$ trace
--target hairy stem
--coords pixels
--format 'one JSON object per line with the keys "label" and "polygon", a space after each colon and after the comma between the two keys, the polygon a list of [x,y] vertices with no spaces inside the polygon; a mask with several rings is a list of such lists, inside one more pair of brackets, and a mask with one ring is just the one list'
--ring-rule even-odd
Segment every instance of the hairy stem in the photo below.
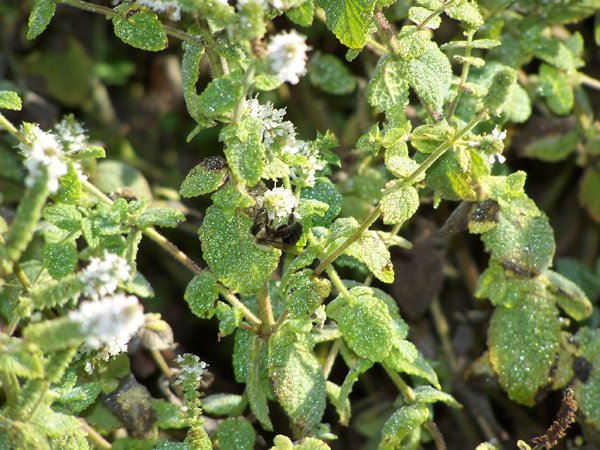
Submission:
{"label": "hairy stem", "polygon": [[397,57],[400,51],[398,43],[395,37],[394,33],[390,24],[383,13],[379,8],[376,8],[374,14],[375,22],[378,32],[385,44],[389,52],[395,57]]}
{"label": "hairy stem", "polygon": [[265,284],[257,293],[258,306],[263,328],[263,332],[267,335],[271,333],[275,325],[275,322],[267,284]]}
{"label": "hairy stem", "polygon": [[[466,59],[463,64],[460,80],[456,96],[450,105],[447,112],[447,116],[448,120],[452,120],[452,117],[455,111],[461,96],[465,89],[465,85],[467,80],[470,68],[470,64]],[[471,55],[472,48],[471,45],[473,37],[475,31],[471,31],[466,34],[467,42],[465,50],[465,58],[468,59]]]}
{"label": "hairy stem", "polygon": [[93,445],[99,449],[104,450],[108,450],[112,448],[112,445],[106,440],[94,429],[82,418],[79,418],[82,427],[87,434],[88,439],[92,442]]}
{"label": "hairy stem", "polygon": [[262,324],[261,320],[255,316],[253,312],[248,309],[238,298],[227,289],[219,284],[218,288],[220,293],[232,306],[240,309],[245,317],[254,327],[259,328]]}
{"label": "hairy stem", "polygon": [[452,5],[455,1],[456,0],[449,0],[442,4],[442,6],[435,10],[418,25],[416,28],[420,30],[426,27],[427,23],[444,12],[445,8],[446,8]]}

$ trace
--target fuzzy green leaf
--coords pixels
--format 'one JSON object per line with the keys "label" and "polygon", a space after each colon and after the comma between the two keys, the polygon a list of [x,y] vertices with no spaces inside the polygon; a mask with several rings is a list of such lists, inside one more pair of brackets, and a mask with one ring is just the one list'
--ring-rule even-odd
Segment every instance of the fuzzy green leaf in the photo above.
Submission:
{"label": "fuzzy green leaf", "polygon": [[82,192],[82,186],[76,167],[72,161],[67,161],[67,174],[59,178],[59,190],[51,196],[55,201],[64,203],[77,205],[80,200]]}
{"label": "fuzzy green leaf", "polygon": [[[252,336],[248,345],[248,351],[249,357],[243,362],[247,367],[246,393],[248,397],[249,406],[254,415],[266,431],[273,431],[273,426],[269,416],[269,411],[267,401],[267,395],[262,381],[263,359],[263,340],[257,336]],[[249,358],[249,365],[247,362]]]}
{"label": "fuzzy green leaf", "polygon": [[153,196],[152,191],[148,182],[139,170],[124,162],[115,160],[105,160],[98,163],[94,179],[94,183],[98,189],[107,194],[120,192],[124,189],[132,192],[138,199],[151,200]]}
{"label": "fuzzy green leaf", "polygon": [[540,68],[540,73],[541,89],[542,93],[546,98],[548,105],[553,112],[559,115],[565,115],[570,113],[574,104],[574,93],[571,84],[572,77],[568,74],[560,70],[546,64],[542,64]]}
{"label": "fuzzy green leaf", "polygon": [[506,390],[510,398],[525,405],[534,405],[537,391],[551,382],[550,373],[560,346],[560,339],[561,327],[558,318],[558,311],[553,302],[546,298],[535,295],[527,295],[521,302],[510,308],[499,306],[495,308],[490,324],[488,335],[489,357],[495,371],[498,375],[501,386]]}
{"label": "fuzzy green leaf", "polygon": [[101,391],[99,382],[91,382],[75,386],[57,399],[58,402],[68,407],[69,410],[75,413],[78,413],[84,410],[94,403]]}
{"label": "fuzzy green leaf", "polygon": [[286,16],[294,23],[301,26],[307,27],[311,25],[313,21],[315,8],[315,4],[314,0],[307,0],[298,6],[291,8],[286,11]]}
{"label": "fuzzy green leaf", "polygon": [[558,273],[546,269],[543,275],[547,278],[550,283],[548,287],[551,293],[553,293],[559,306],[570,316],[576,320],[581,321],[587,318],[592,314],[593,306],[583,291],[572,281]]}
{"label": "fuzzy green leaf", "polygon": [[7,374],[11,374],[15,376],[29,379],[34,378],[41,378],[43,374],[41,356],[41,352],[33,345],[16,338],[9,338],[4,335],[1,339],[1,343],[3,350],[0,354],[0,372]]}
{"label": "fuzzy green leaf", "polygon": [[272,450],[331,450],[329,446],[324,442],[318,439],[309,437],[301,439],[298,443],[291,442],[291,439],[286,436],[281,435],[277,435],[274,439],[274,446],[269,449]]}
{"label": "fuzzy green leaf", "polygon": [[269,351],[268,360],[269,376],[275,395],[294,426],[298,428],[302,436],[315,432],[316,426],[320,423],[325,410],[326,398],[326,387],[321,365],[313,354],[307,343],[299,340],[293,331],[288,327],[281,327],[269,341]]}
{"label": "fuzzy green leaf", "polygon": [[226,161],[219,156],[207,157],[190,171],[183,182],[179,191],[183,198],[188,198],[198,196],[212,192],[219,188],[225,181],[228,173],[227,168]]}
{"label": "fuzzy green leaf", "polygon": [[352,49],[359,49],[363,47],[367,41],[369,28],[371,23],[375,0],[318,0],[318,4],[325,10],[327,28],[334,33],[341,43]]}
{"label": "fuzzy green leaf", "polygon": [[81,214],[74,205],[61,204],[57,204],[45,208],[43,212],[43,218],[49,222],[64,230],[72,233],[81,230],[81,222],[82,216]]}
{"label": "fuzzy green leaf", "polygon": [[349,298],[340,296],[327,306],[327,315],[338,323],[339,329],[349,347],[359,356],[370,361],[376,362],[381,361],[387,357],[392,347],[394,334],[394,324],[388,308],[382,300],[367,294]]}
{"label": "fuzzy green leaf", "polygon": [[83,291],[84,285],[80,278],[77,274],[73,274],[51,283],[45,283],[41,285],[33,287],[30,293],[32,301],[37,309],[50,308],[62,305],[79,295]]}
{"label": "fuzzy green leaf", "polygon": [[156,426],[160,429],[181,429],[189,426],[189,421],[180,407],[165,400],[152,398],[150,401],[152,408],[156,413]]}
{"label": "fuzzy green leaf", "polygon": [[516,84],[517,78],[516,72],[511,67],[504,66],[495,73],[490,83],[487,95],[483,98],[483,108],[492,115],[497,116],[501,114],[504,106],[511,97],[513,89]]}
{"label": "fuzzy green leaf", "polygon": [[462,406],[453,396],[447,393],[429,386],[419,386],[413,389],[416,397],[416,403],[434,403],[441,402],[445,403],[450,406],[456,408],[461,408]]}
{"label": "fuzzy green leaf", "polygon": [[409,90],[408,89],[408,84],[402,73],[402,67],[399,62],[393,60],[387,55],[380,58],[373,73],[367,89],[367,97],[370,104],[375,108],[382,111],[386,111],[397,105],[405,105],[408,101]]}
{"label": "fuzzy green leaf", "polygon": [[0,109],[21,110],[22,106],[21,99],[18,94],[12,91],[0,90]]}
{"label": "fuzzy green leaf", "polygon": [[181,70],[183,93],[187,108],[191,116],[197,121],[203,121],[198,106],[198,95],[196,89],[196,85],[198,81],[200,68],[200,62],[204,53],[205,49],[200,43],[185,41],[182,46],[184,51],[181,64]]}
{"label": "fuzzy green leaf", "polygon": [[385,359],[384,364],[397,372],[421,377],[439,389],[440,387],[437,375],[429,363],[412,343],[406,340],[401,340],[394,343],[391,349],[389,356]]}
{"label": "fuzzy green leaf", "polygon": [[61,350],[77,346],[85,339],[86,335],[85,331],[79,329],[78,327],[74,326],[72,321],[65,317],[45,321],[28,325],[23,331],[23,336],[26,341],[33,343],[45,351],[52,351]]}
{"label": "fuzzy green leaf", "polygon": [[255,123],[251,122],[243,122],[242,124],[230,125],[221,131],[220,139],[226,143],[225,153],[229,166],[233,174],[238,180],[243,182],[250,187],[254,186],[261,178],[265,165],[265,148]]}
{"label": "fuzzy green leaf", "polygon": [[213,415],[222,416],[231,415],[241,410],[239,409],[244,406],[244,398],[239,395],[222,393],[218,393],[202,398],[202,408],[205,413]]}
{"label": "fuzzy green leaf", "polygon": [[252,425],[247,419],[241,417],[236,419],[232,418],[227,419],[219,425],[216,431],[216,437],[218,441],[220,450],[253,450],[256,440],[256,434]]}
{"label": "fuzzy green leaf", "polygon": [[196,275],[189,283],[184,294],[184,298],[188,304],[192,313],[201,318],[210,318],[215,314],[217,301],[219,297],[217,281],[212,273],[207,270],[203,270],[200,274]]}
{"label": "fuzzy green leaf", "polygon": [[380,203],[383,216],[383,220],[385,224],[399,224],[404,222],[412,217],[419,207],[419,197],[415,188],[411,186],[403,186],[400,182],[389,189],[385,191]]}
{"label": "fuzzy green leaf", "polygon": [[295,273],[290,276],[286,275],[285,282],[281,287],[281,292],[286,304],[292,318],[308,318],[330,293],[330,284],[328,280],[312,277],[312,270],[305,269]]}
{"label": "fuzzy green leaf", "polygon": [[329,205],[329,207],[322,217],[314,213],[311,217],[312,226],[327,226],[337,217],[341,210],[343,198],[333,183],[326,178],[322,177],[317,179],[313,187],[303,188],[301,192],[301,198],[314,199]]}
{"label": "fuzzy green leaf", "polygon": [[356,81],[354,77],[345,65],[334,55],[317,53],[311,58],[308,67],[308,74],[310,82],[315,86],[330,94],[339,95],[350,94],[356,89]]}
{"label": "fuzzy green leaf", "polygon": [[578,353],[579,369],[576,373],[577,377],[574,384],[575,398],[580,409],[584,413],[585,421],[600,430],[600,404],[597,399],[600,398],[600,330],[585,327],[579,330],[574,339],[579,346]]}
{"label": "fuzzy green leaf", "polygon": [[33,39],[40,35],[48,26],[55,12],[56,5],[54,0],[36,0],[29,17],[28,24],[29,27],[26,36],[27,39]]}
{"label": "fuzzy green leaf", "polygon": [[358,243],[360,247],[360,254],[359,259],[363,261],[376,278],[385,283],[392,283],[394,280],[394,272],[390,253],[386,246],[375,231],[367,230],[362,234]]}
{"label": "fuzzy green leaf", "polygon": [[[432,15],[433,11],[419,6],[413,6],[408,11],[408,19],[415,24],[419,25],[427,18]],[[441,16],[436,16],[427,22],[426,27],[430,29],[436,29],[440,27],[441,21]]]}
{"label": "fuzzy green leaf", "polygon": [[232,111],[241,98],[243,90],[241,76],[239,72],[235,72],[212,80],[200,95],[198,101],[198,107],[200,112],[208,117],[217,118],[228,112]]}
{"label": "fuzzy green leaf", "polygon": [[249,233],[253,220],[241,212],[237,213],[231,221],[227,221],[220,209],[213,206],[208,209],[202,225],[199,230],[199,234],[202,245],[203,257],[218,280],[233,291],[248,294],[254,293],[266,282],[277,265],[281,252],[276,249],[266,251],[256,246],[254,240]]}
{"label": "fuzzy green leaf", "polygon": [[185,221],[185,216],[179,209],[168,207],[160,207],[156,208],[146,208],[137,218],[137,226],[142,229],[154,226],[175,228],[181,222]]}
{"label": "fuzzy green leaf", "polygon": [[165,49],[168,43],[166,33],[161,22],[155,13],[150,10],[145,8],[141,9],[124,2],[115,9],[121,14],[112,18],[115,35],[127,44],[139,49],[151,51],[159,51]]}
{"label": "fuzzy green leaf", "polygon": [[254,200],[243,188],[237,187],[234,183],[229,182],[211,196],[214,206],[219,207],[227,221],[230,221],[236,213],[236,210],[250,207],[254,205]]}
{"label": "fuzzy green leaf", "polygon": [[219,338],[232,334],[241,323],[243,319],[243,315],[240,308],[228,306],[230,304],[218,301],[216,308],[216,315],[219,320]]}
{"label": "fuzzy green leaf", "polygon": [[78,255],[77,248],[73,239],[59,242],[47,244],[44,248],[42,256],[45,266],[49,273],[53,278],[58,279],[65,277],[73,272],[77,263]]}
{"label": "fuzzy green leaf", "polygon": [[425,422],[429,416],[429,410],[426,404],[416,403],[411,405],[403,406],[393,413],[386,422],[382,430],[382,439],[378,448],[381,450],[393,450],[399,448],[406,437]]}

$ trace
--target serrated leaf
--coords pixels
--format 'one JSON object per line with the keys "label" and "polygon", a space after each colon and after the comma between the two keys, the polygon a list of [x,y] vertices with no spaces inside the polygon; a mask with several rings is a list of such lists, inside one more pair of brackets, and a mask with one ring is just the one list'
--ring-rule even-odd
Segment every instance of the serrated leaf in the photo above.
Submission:
{"label": "serrated leaf", "polygon": [[184,297],[192,313],[201,318],[210,318],[215,314],[217,301],[219,297],[217,281],[212,273],[208,270],[204,270],[194,277],[187,286]]}
{"label": "serrated leaf", "polygon": [[461,25],[468,30],[475,30],[482,26],[484,22],[483,18],[476,3],[466,2],[457,2],[444,9],[446,14],[450,17],[461,22]]}
{"label": "serrated leaf", "polygon": [[43,212],[43,218],[49,222],[64,230],[72,233],[81,230],[81,222],[82,216],[81,214],[74,205],[61,204],[57,204],[45,208]]}
{"label": "serrated leaf", "polygon": [[327,381],[327,389],[330,400],[333,403],[340,418],[340,424],[347,426],[349,424],[350,416],[350,403],[348,398],[352,391],[353,386],[358,380],[359,375],[367,371],[373,366],[373,362],[362,359],[359,359],[350,369],[345,378],[342,385],[338,386],[331,382]]}
{"label": "serrated leaf", "polygon": [[27,39],[33,39],[40,35],[48,26],[55,12],[56,5],[54,0],[36,0],[29,17],[28,24],[29,27],[26,36]]}
{"label": "serrated leaf", "polygon": [[35,346],[16,338],[8,338],[3,336],[0,341],[3,350],[0,354],[0,372],[5,374],[29,379],[36,378],[40,378],[43,376],[42,359],[41,361],[42,354]]}
{"label": "serrated leaf", "polygon": [[0,90],[0,109],[21,110],[22,106],[21,99],[17,93],[12,91]]}
{"label": "serrated leaf", "polygon": [[237,209],[248,208],[255,205],[255,201],[242,187],[230,182],[211,196],[214,206],[219,207],[221,210],[224,217],[229,221],[234,217]]}
{"label": "serrated leaf", "polygon": [[517,211],[508,213],[501,210],[499,221],[495,227],[482,235],[482,240],[494,259],[500,263],[503,267],[521,275],[527,274],[534,275],[538,274],[550,267],[555,250],[555,245],[553,231],[549,224],[547,217],[541,212],[537,215],[531,215],[524,211]]}
{"label": "serrated leaf", "polygon": [[385,111],[397,105],[405,105],[408,101],[408,83],[404,78],[402,72],[402,68],[399,62],[393,60],[387,55],[380,58],[373,73],[367,89],[367,97],[370,104],[379,110]]}
{"label": "serrated leaf", "polygon": [[153,207],[144,209],[142,213],[136,218],[137,226],[142,229],[154,226],[175,228],[180,223],[185,221],[185,216],[179,209],[168,207]]}
{"label": "serrated leaf", "polygon": [[397,372],[421,377],[439,389],[440,387],[437,375],[429,363],[411,342],[404,340],[400,340],[392,346],[389,356],[385,359],[384,364]]}
{"label": "serrated leaf", "polygon": [[528,295],[536,295],[545,290],[545,287],[538,277],[530,278],[517,277],[510,270],[506,270],[499,264],[491,259],[488,268],[480,275],[475,293],[476,298],[488,298],[493,305],[502,305],[507,307],[511,307],[517,304],[521,301]]}
{"label": "serrated leaf", "polygon": [[24,339],[36,345],[45,351],[52,351],[61,350],[77,346],[84,340],[86,336],[85,332],[74,326],[72,321],[65,317],[45,321],[28,325],[23,331],[23,335]]}
{"label": "serrated leaf", "polygon": [[212,192],[219,188],[225,181],[228,173],[227,168],[226,161],[222,158],[218,156],[213,156],[204,159],[201,163],[194,167],[188,174],[184,180],[179,191],[183,198],[188,198],[198,196]]}
{"label": "serrated leaf", "polygon": [[220,450],[252,450],[256,441],[256,434],[251,424],[247,419],[241,417],[239,418],[228,418],[219,425],[216,431],[216,437],[218,441]]}
{"label": "serrated leaf", "polygon": [[399,448],[406,437],[425,422],[429,416],[429,410],[426,404],[416,403],[407,406],[403,406],[393,413],[386,422],[382,430],[382,438],[378,448],[381,450],[393,450]]}
{"label": "serrated leaf", "polygon": [[467,45],[472,48],[483,49],[490,49],[501,45],[501,41],[494,39],[476,39],[469,42],[464,40],[458,41],[451,41],[439,47],[443,50],[458,49],[467,48]]}
{"label": "serrated leaf", "polygon": [[115,35],[127,44],[139,49],[151,51],[159,51],[165,49],[168,43],[167,36],[162,24],[155,13],[146,8],[137,8],[128,3],[124,3],[115,8],[120,14],[112,18]]}
{"label": "serrated leaf", "polygon": [[326,387],[321,365],[313,354],[310,347],[306,342],[298,340],[294,332],[288,327],[281,327],[269,341],[268,365],[269,375],[274,393],[293,425],[298,428],[301,435],[312,434],[320,422],[325,411],[326,397]]}
{"label": "serrated leaf", "polygon": [[571,112],[574,104],[574,93],[571,84],[571,76],[560,70],[546,64],[542,64],[540,68],[540,73],[541,89],[542,95],[546,98],[548,105],[553,112],[559,115],[565,115]]}
{"label": "serrated leaf", "polygon": [[283,298],[292,318],[308,318],[329,294],[330,290],[330,284],[328,280],[318,278],[312,276],[312,271],[308,269],[304,269],[289,276],[287,274],[280,291]]}
{"label": "serrated leaf", "polygon": [[89,146],[87,148],[73,152],[68,153],[69,158],[75,161],[78,161],[86,159],[93,159],[91,158],[97,159],[106,158],[106,153],[103,147],[96,146]]}
{"label": "serrated leaf", "polygon": [[153,399],[150,400],[152,408],[156,413],[156,426],[160,429],[181,429],[189,426],[189,422],[181,407],[162,399]]}
{"label": "serrated leaf", "polygon": [[349,298],[340,296],[329,304],[326,309],[328,317],[336,321],[345,341],[352,350],[359,356],[370,361],[379,362],[387,357],[392,347],[394,334],[394,324],[387,307],[383,301],[371,295],[365,294]]}
{"label": "serrated leaf", "polygon": [[450,63],[447,57],[439,48],[435,43],[431,42],[423,53],[418,56],[403,63],[402,72],[404,76],[421,101],[429,105],[437,112],[441,111],[444,102],[449,93],[452,79],[452,71]]}
{"label": "serrated leaf", "polygon": [[419,386],[413,389],[416,397],[416,403],[435,403],[440,402],[445,403],[450,406],[456,408],[461,408],[462,406],[453,396],[447,393],[429,386]]}
{"label": "serrated leaf", "polygon": [[329,54],[316,53],[311,59],[308,65],[308,74],[310,82],[315,86],[330,94],[339,95],[350,94],[356,89],[356,81],[354,77],[348,69],[336,56]]}
{"label": "serrated leaf", "polygon": [[226,303],[218,301],[216,308],[216,315],[219,320],[219,338],[232,334],[241,323],[243,319],[243,315],[241,309],[237,307],[231,307]]}
{"label": "serrated leaf", "polygon": [[83,291],[84,283],[77,274],[72,274],[54,282],[44,284],[33,287],[30,292],[31,299],[36,309],[51,308],[62,305],[79,295]]}
{"label": "serrated leaf", "polygon": [[538,391],[551,382],[550,371],[555,362],[559,347],[561,328],[558,318],[558,311],[552,301],[547,298],[536,295],[527,295],[522,301],[510,308],[502,306],[496,307],[492,316],[488,333],[489,358],[502,386],[507,392],[510,398],[525,405],[533,405]]}
{"label": "serrated leaf", "polygon": [[240,100],[243,92],[241,76],[239,72],[234,72],[212,80],[200,95],[198,99],[198,111],[208,117],[217,118],[233,110],[233,109]]}
{"label": "serrated leaf", "polygon": [[383,220],[385,224],[399,224],[404,222],[411,218],[417,210],[419,206],[419,197],[416,189],[411,186],[404,186],[400,182],[384,192],[380,204],[383,216]]}
{"label": "serrated leaf", "polygon": [[314,15],[315,7],[314,0],[306,0],[301,4],[292,8],[288,9],[286,12],[287,17],[294,23],[304,27],[308,27],[312,24]]}
{"label": "serrated leaf", "polygon": [[587,318],[592,314],[593,306],[583,291],[573,282],[560,274],[547,269],[543,274],[549,281],[549,291],[553,293],[558,304],[566,313],[577,321],[581,321]]}
{"label": "serrated leaf", "polygon": [[325,10],[327,28],[334,33],[341,43],[352,49],[359,49],[363,47],[367,41],[369,28],[371,23],[375,0],[318,0],[318,4]]}
{"label": "serrated leaf", "polygon": [[43,250],[42,256],[44,264],[49,273],[53,278],[58,279],[62,278],[72,273],[76,267],[78,256],[77,248],[73,239],[59,242],[46,244]]}
{"label": "serrated leaf", "polygon": [[200,63],[205,50],[204,46],[198,43],[186,41],[182,45],[184,51],[181,64],[181,71],[183,92],[184,98],[188,111],[192,117],[198,122],[205,123],[199,111],[198,104],[198,95],[196,89],[196,85],[198,81],[200,69]]}
{"label": "serrated leaf", "polygon": [[249,232],[254,220],[238,211],[231,221],[227,221],[219,208],[212,206],[207,211],[203,223],[199,230],[199,234],[202,245],[203,257],[218,280],[233,291],[245,294],[251,294],[255,292],[266,282],[277,265],[281,252],[276,249],[264,250],[256,246],[253,238]]}
{"label": "serrated leaf", "polygon": [[226,144],[225,155],[230,168],[234,176],[249,187],[255,186],[261,178],[265,165],[265,149],[257,127],[251,123],[241,123],[243,124],[231,125],[222,130],[220,137]]}
{"label": "serrated leaf", "polygon": [[[408,19],[417,25],[421,25],[423,21],[432,15],[433,11],[419,6],[412,6],[408,11]],[[441,18],[439,15],[428,21],[425,27],[431,29],[438,29],[441,23]]]}
{"label": "serrated leaf", "polygon": [[390,253],[386,246],[375,231],[367,230],[361,236],[358,242],[360,249],[360,258],[366,265],[376,278],[385,283],[392,283],[394,280],[394,272]]}
{"label": "serrated leaf", "polygon": [[54,194],[52,194],[52,198],[58,202],[77,205],[80,200],[82,192],[82,187],[77,170],[73,162],[69,161],[67,163],[67,174],[59,178],[59,190]]}
{"label": "serrated leaf", "polygon": [[314,199],[329,205],[329,207],[323,216],[319,216],[318,214],[313,214],[311,217],[312,226],[328,226],[339,214],[341,210],[343,198],[333,183],[326,178],[322,177],[317,179],[313,187],[303,188],[301,192],[301,198]]}
{"label": "serrated leaf", "polygon": [[94,403],[101,391],[99,382],[91,382],[75,386],[57,399],[58,402],[66,406],[74,413],[78,413],[84,410]]}

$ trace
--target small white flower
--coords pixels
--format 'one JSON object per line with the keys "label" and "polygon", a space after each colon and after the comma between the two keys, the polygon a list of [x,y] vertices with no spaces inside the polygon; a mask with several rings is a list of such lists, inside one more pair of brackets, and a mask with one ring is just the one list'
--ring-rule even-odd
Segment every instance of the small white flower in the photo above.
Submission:
{"label": "small white flower", "polygon": [[97,299],[105,296],[111,294],[116,291],[119,282],[124,282],[128,280],[131,272],[131,269],[126,260],[115,254],[106,252],[103,258],[92,257],[87,267],[81,272],[81,280],[86,283],[83,291],[86,296],[93,299]]}
{"label": "small white flower", "polygon": [[143,6],[146,6],[154,11],[158,13],[167,13],[170,19],[178,22],[181,18],[181,9],[178,0],[137,0],[137,3]]}
{"label": "small white flower", "polygon": [[305,36],[301,35],[294,30],[290,32],[283,32],[271,37],[270,41],[267,46],[267,56],[271,70],[276,73],[280,82],[289,82],[296,85],[299,81],[299,76],[306,74],[306,64],[307,56],[306,54],[310,47],[306,45]]}
{"label": "small white flower", "polygon": [[494,164],[496,160],[500,163],[502,164],[503,163],[507,160],[506,159],[501,153],[495,153],[497,154],[492,154],[488,155],[488,160],[490,164]]}
{"label": "small white flower", "polygon": [[491,134],[492,134],[493,138],[498,141],[503,141],[506,137],[507,134],[505,130],[501,131],[496,127],[495,127]]}
{"label": "small white flower", "polygon": [[28,169],[28,174],[25,180],[26,186],[30,187],[34,185],[36,181],[46,170],[48,181],[48,188],[51,193],[57,192],[59,185],[59,178],[67,174],[67,164],[60,158],[63,154],[62,147],[54,135],[50,132],[44,132],[36,125],[27,132],[31,145],[20,144],[19,147],[25,156],[24,166]]}
{"label": "small white flower", "polygon": [[266,208],[269,219],[272,220],[276,219],[279,220],[289,217],[294,211],[297,205],[297,199],[291,191],[283,187],[277,187],[266,191],[263,196],[263,206]]}
{"label": "small white flower", "polygon": [[255,97],[246,101],[246,114],[251,117],[257,119],[261,122],[259,133],[265,147],[269,149],[277,142],[287,145],[292,144],[295,140],[296,133],[293,125],[291,122],[283,120],[286,112],[285,109],[276,109],[270,101],[261,105]]}
{"label": "small white flower", "polygon": [[88,147],[88,138],[86,131],[82,125],[71,117],[65,117],[63,120],[55,125],[56,136],[62,145],[65,153],[74,153],[82,151]]}
{"label": "small white flower", "polygon": [[295,155],[304,156],[306,159],[306,164],[301,166],[293,166],[290,170],[290,177],[297,183],[299,183],[304,186],[313,187],[316,181],[316,172],[323,169],[325,165],[322,161],[317,158],[314,151],[311,150],[307,142],[299,140],[290,145],[286,145],[282,150],[283,155]]}
{"label": "small white flower", "polygon": [[111,356],[126,351],[128,343],[132,337],[144,323],[143,309],[136,297],[120,293],[110,297],[106,297],[97,301],[88,301],[82,302],[78,309],[69,313],[69,319],[87,336],[81,348],[81,352],[90,352],[101,349],[101,358],[106,360]]}

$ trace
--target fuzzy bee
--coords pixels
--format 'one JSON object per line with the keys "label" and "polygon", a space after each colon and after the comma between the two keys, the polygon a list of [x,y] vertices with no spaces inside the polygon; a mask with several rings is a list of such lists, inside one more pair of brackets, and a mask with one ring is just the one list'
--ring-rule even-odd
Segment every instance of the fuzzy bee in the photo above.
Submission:
{"label": "fuzzy bee", "polygon": [[284,250],[294,250],[296,244],[302,235],[303,231],[302,225],[294,219],[293,214],[290,215],[287,224],[280,225],[276,227],[271,224],[266,209],[260,208],[256,213],[250,232],[256,239],[257,244],[270,246]]}

